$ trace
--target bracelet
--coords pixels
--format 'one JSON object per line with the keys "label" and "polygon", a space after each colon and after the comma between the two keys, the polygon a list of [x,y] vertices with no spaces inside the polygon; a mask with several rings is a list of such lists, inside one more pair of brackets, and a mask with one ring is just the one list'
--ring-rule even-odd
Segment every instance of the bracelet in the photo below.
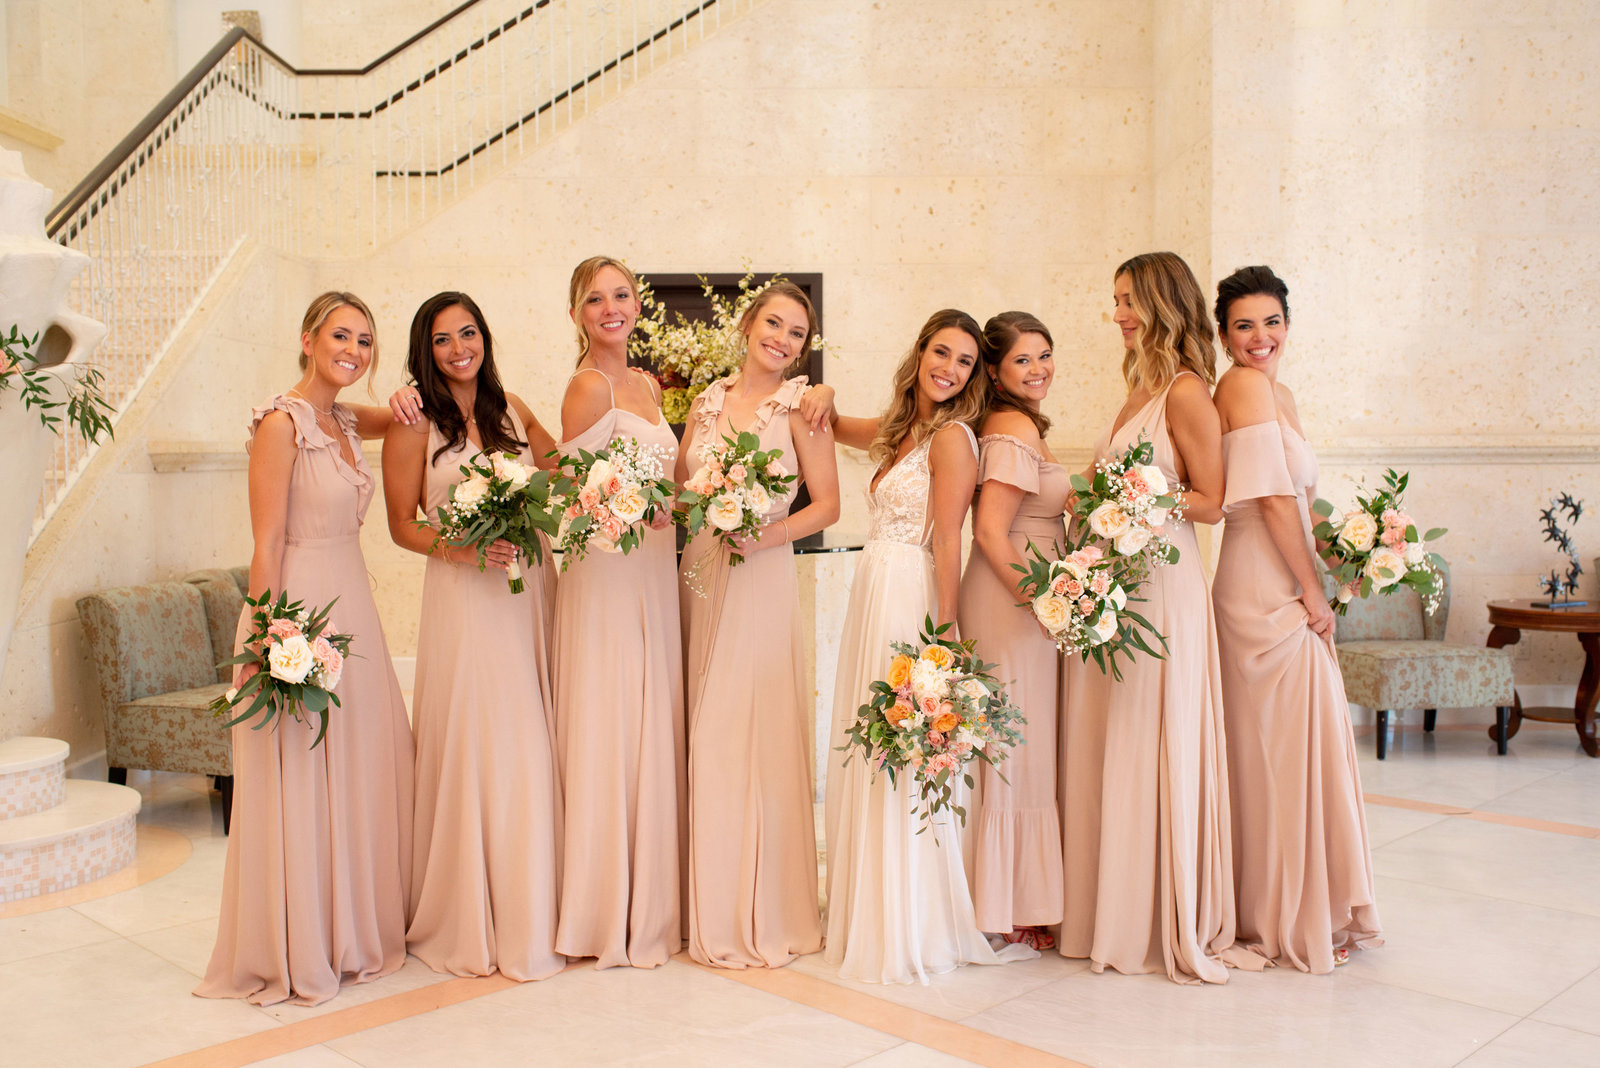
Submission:
{"label": "bracelet", "polygon": [[789,528],[788,528],[786,519],[780,520],[780,524],[783,528],[785,535],[785,540],[784,544],[789,544],[792,540]]}

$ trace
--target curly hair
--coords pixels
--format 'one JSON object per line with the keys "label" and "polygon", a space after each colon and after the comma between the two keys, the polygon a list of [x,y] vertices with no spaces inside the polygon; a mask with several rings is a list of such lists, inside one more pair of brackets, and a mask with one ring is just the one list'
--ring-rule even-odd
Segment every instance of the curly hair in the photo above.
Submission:
{"label": "curly hair", "polygon": [[881,468],[892,463],[899,446],[908,434],[918,443],[949,423],[962,421],[975,429],[988,408],[990,387],[987,376],[976,367],[959,393],[936,407],[929,419],[919,421],[917,411],[918,374],[921,358],[935,334],[947,328],[958,329],[970,335],[981,353],[983,334],[973,316],[956,309],[944,309],[934,313],[921,328],[914,343],[898,365],[893,378],[893,396],[880,418],[878,432],[870,446],[869,457]]}
{"label": "curly hair", "polygon": [[1181,371],[1193,371],[1209,386],[1215,382],[1215,353],[1211,320],[1202,293],[1189,266],[1171,251],[1135,255],[1117,268],[1113,278],[1129,275],[1132,306],[1140,321],[1134,344],[1126,353],[1121,371],[1130,390],[1144,387],[1154,393],[1163,388]]}

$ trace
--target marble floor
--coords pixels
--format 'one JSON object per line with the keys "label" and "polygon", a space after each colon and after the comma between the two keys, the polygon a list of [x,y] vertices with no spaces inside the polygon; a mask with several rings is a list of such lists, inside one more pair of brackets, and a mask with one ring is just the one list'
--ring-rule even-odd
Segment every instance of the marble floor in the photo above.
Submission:
{"label": "marble floor", "polygon": [[815,956],[778,971],[713,972],[681,957],[654,972],[594,971],[591,961],[538,984],[438,976],[412,958],[400,972],[311,1009],[198,999],[190,994],[212,948],[225,846],[217,801],[199,777],[136,773],[129,779],[144,795],[139,866],[99,885],[0,907],[0,1058],[8,1065],[309,1065],[563,1064],[1030,1065],[1536,1065],[1600,1065],[1600,762],[1582,756],[1571,730],[1529,726],[1499,759],[1481,729],[1400,730],[1388,761],[1374,761],[1370,736],[1361,740],[1364,778],[1386,944],[1324,977],[1283,970],[1234,974],[1224,987],[1181,987],[1155,976],[1097,975],[1057,954],[997,968],[967,968],[922,987],[887,988],[841,981]]}

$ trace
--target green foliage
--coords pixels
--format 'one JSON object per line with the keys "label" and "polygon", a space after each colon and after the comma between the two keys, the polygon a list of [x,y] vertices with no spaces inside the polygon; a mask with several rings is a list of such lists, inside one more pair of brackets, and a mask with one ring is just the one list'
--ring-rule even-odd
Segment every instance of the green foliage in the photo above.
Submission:
{"label": "green foliage", "polygon": [[38,367],[38,360],[33,351],[40,336],[24,337],[14,323],[8,335],[0,335],[0,347],[4,354],[0,367],[0,394],[18,384],[24,408],[38,412],[41,425],[58,436],[62,433],[62,408],[67,423],[77,428],[83,439],[96,444],[102,436],[113,437],[113,428],[109,417],[115,411],[103,393],[103,374],[93,367],[75,368],[76,379],[68,386],[65,400],[53,399],[49,385],[51,377]]}

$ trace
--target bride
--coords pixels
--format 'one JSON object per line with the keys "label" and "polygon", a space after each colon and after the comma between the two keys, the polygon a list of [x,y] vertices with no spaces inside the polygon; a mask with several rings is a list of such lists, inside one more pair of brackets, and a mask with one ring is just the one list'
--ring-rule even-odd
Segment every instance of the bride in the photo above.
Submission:
{"label": "bride", "polygon": [[924,834],[915,788],[907,776],[894,784],[858,755],[846,765],[838,748],[874,680],[882,678],[891,657],[890,641],[915,641],[926,615],[937,625],[955,620],[960,576],[960,533],[977,481],[977,446],[969,425],[984,415],[988,377],[974,372],[979,360],[980,328],[967,313],[947,308],[930,317],[895,373],[893,400],[879,419],[833,417],[837,441],[867,450],[878,467],[868,491],[871,533],[855,575],[840,649],[826,789],[827,889],[826,959],[847,979],[908,984],[968,963],[993,964],[1037,955],[1022,944],[1005,946],[998,956],[977,928],[962,860],[959,826],[947,808]]}

